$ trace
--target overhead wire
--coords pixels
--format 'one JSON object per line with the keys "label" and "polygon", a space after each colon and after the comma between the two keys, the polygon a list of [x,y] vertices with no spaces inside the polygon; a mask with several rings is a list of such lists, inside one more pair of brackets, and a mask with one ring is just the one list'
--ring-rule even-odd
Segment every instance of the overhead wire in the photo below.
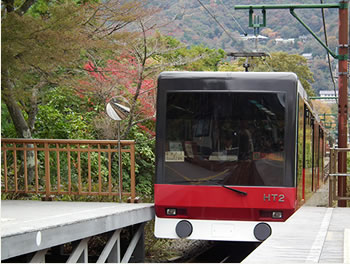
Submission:
{"label": "overhead wire", "polygon": [[[333,86],[335,97],[337,96],[335,80],[333,74],[333,72],[330,59],[330,55],[328,51],[327,50],[328,67],[329,65],[330,75],[332,80]],[[325,19],[324,8],[321,8],[322,17],[324,33],[325,39],[325,43],[327,47],[328,45],[328,40],[326,26]],[[338,101],[336,97],[335,99],[337,104],[338,104]],[[320,0],[320,3],[323,4],[323,0]]]}
{"label": "overhead wire", "polygon": [[241,31],[242,31],[245,36],[249,35],[248,34],[239,23],[235,17],[233,16],[231,12],[228,8],[224,3],[222,0],[219,0],[220,2],[228,12],[231,17],[238,26]]}
{"label": "overhead wire", "polygon": [[229,33],[225,28],[216,18],[204,4],[199,0],[197,0],[199,3],[207,12],[215,21],[223,30],[228,36],[229,38],[235,42],[237,41],[229,34]]}
{"label": "overhead wire", "polygon": [[[225,28],[217,19],[212,13],[201,1],[202,0],[197,0],[197,1],[206,11],[214,20],[222,29],[228,36],[229,38],[235,42],[236,41],[232,36]],[[231,13],[230,14],[233,19],[237,24],[243,32],[243,34],[247,36],[248,35],[240,25],[236,19],[235,19]],[[264,62],[268,67],[270,71],[274,71],[273,70],[269,64],[265,61]],[[226,5],[220,0],[220,1],[227,10],[229,11]]]}
{"label": "overhead wire", "polygon": [[[229,9],[225,4],[223,1],[224,0],[219,0],[221,4],[222,4],[229,14],[234,21],[238,26],[245,36],[249,35],[248,34],[239,23],[235,17],[234,17]],[[266,59],[262,59],[263,63],[268,67],[269,71],[273,72],[274,71],[270,65],[266,61]],[[247,59],[246,62],[247,64]]]}

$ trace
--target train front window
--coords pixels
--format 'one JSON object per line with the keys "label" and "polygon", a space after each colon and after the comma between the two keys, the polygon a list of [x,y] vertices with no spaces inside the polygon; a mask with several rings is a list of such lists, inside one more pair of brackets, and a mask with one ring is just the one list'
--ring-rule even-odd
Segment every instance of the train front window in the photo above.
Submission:
{"label": "train front window", "polygon": [[164,156],[165,164],[165,182],[170,184],[213,185],[264,186],[284,186],[284,165],[285,105],[285,93],[199,92],[169,92],[167,96],[165,150]]}

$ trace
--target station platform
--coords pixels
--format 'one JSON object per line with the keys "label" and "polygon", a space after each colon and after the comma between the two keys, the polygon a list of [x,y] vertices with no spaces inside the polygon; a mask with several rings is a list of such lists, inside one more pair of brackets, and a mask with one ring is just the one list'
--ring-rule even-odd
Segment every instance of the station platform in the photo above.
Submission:
{"label": "station platform", "polygon": [[98,202],[61,202],[53,201],[49,202],[20,200],[3,200],[1,203],[1,260],[49,248],[55,246],[89,237],[96,235],[149,221],[154,218],[154,211],[153,204],[110,203]]}
{"label": "station platform", "polygon": [[272,235],[248,256],[242,263],[341,263],[350,263],[350,208],[335,208],[319,207],[303,206],[278,229],[272,230]]}

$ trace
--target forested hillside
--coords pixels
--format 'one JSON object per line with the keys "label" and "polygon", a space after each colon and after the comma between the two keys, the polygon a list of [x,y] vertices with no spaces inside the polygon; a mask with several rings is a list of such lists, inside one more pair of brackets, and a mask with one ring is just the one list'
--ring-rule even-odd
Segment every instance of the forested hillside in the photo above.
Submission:
{"label": "forested hillside", "polygon": [[[183,0],[167,0],[161,1],[151,0],[149,4],[159,10],[158,16],[160,20],[171,21],[164,27],[160,29],[162,33],[172,36],[188,45],[201,44],[214,48],[220,48],[226,51],[250,51],[255,49],[267,52],[285,51],[291,54],[299,54],[312,53],[312,59],[308,62],[313,72],[315,81],[313,87],[315,91],[333,89],[333,85],[330,81],[330,76],[328,64],[326,60],[326,51],[289,12],[289,10],[267,10],[267,26],[259,31],[261,35],[268,38],[257,42],[257,47],[254,40],[245,40],[241,37],[244,33],[253,34],[253,29],[248,27],[248,10],[235,10],[234,5],[263,4],[303,4],[307,3],[320,4],[318,0],[293,1],[287,0],[268,1],[260,0],[237,0],[233,1],[229,0],[193,0],[189,1]],[[296,9],[296,12],[305,23],[324,41],[324,35],[322,15],[321,9]],[[338,9],[324,9],[326,27],[328,38],[328,43],[331,49],[335,51],[337,43],[338,17]],[[334,70],[337,63],[333,60],[332,64]],[[323,1],[326,3],[336,3],[337,1]],[[256,14],[260,14],[262,18],[261,12],[256,11]],[[278,42],[275,39],[283,39]]]}

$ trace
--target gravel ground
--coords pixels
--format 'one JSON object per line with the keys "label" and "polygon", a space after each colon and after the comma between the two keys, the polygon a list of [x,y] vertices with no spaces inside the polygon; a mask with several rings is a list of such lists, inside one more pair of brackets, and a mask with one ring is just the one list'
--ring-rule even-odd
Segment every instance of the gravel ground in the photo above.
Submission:
{"label": "gravel ground", "polygon": [[329,190],[329,185],[328,178],[327,180],[320,188],[317,192],[313,194],[309,200],[305,203],[305,206],[313,206],[322,207],[326,207],[328,206]]}
{"label": "gravel ground", "polygon": [[213,245],[214,241],[196,240],[178,239],[173,242],[170,249],[176,252],[178,252],[178,256],[168,260],[168,262],[177,263],[189,262],[189,261],[210,248]]}
{"label": "gravel ground", "polygon": [[[311,197],[305,204],[305,206],[312,206],[323,207],[327,207],[329,202],[329,178],[327,178],[326,182],[318,189],[316,193],[314,193]],[[326,176],[328,174],[329,166],[329,157],[326,157],[325,160],[325,167],[324,172]]]}

